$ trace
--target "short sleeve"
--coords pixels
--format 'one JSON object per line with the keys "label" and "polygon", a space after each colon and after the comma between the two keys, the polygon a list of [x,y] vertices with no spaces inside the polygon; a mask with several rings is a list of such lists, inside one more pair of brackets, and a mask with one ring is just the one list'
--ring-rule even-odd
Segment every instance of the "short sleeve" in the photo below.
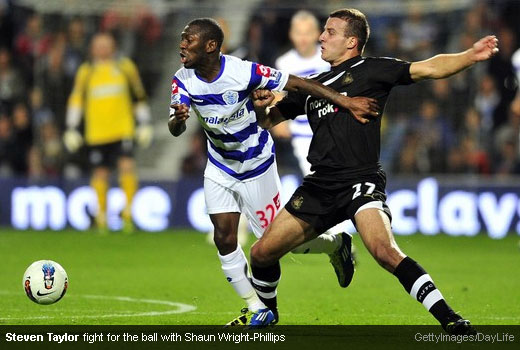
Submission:
{"label": "short sleeve", "polygon": [[307,100],[307,95],[300,94],[295,92],[289,92],[276,106],[282,115],[286,119],[294,119],[298,116],[306,114],[305,108],[306,98]]}
{"label": "short sleeve", "polygon": [[393,86],[400,85],[408,85],[414,83],[411,77],[410,72],[410,62],[397,59],[393,58],[376,58],[380,62],[376,65],[378,71],[376,75],[380,81]]}
{"label": "short sleeve", "polygon": [[289,73],[284,72],[258,63],[252,62],[251,73],[251,79],[250,83],[257,89],[266,89],[274,91],[282,91],[284,88],[289,78]]}

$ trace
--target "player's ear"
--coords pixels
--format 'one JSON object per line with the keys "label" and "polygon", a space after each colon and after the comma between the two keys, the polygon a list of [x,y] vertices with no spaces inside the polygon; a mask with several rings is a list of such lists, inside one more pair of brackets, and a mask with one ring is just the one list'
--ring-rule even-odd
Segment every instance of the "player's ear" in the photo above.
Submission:
{"label": "player's ear", "polygon": [[208,40],[206,44],[206,51],[207,53],[211,53],[217,50],[217,44],[216,40]]}
{"label": "player's ear", "polygon": [[354,49],[358,44],[358,38],[353,36],[351,36],[347,38],[347,48],[350,49]]}

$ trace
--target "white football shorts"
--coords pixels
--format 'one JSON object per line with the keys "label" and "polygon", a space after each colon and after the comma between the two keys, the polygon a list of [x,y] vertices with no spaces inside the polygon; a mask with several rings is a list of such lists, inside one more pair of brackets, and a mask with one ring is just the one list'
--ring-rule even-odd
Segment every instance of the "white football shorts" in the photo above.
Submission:
{"label": "white football shorts", "polygon": [[256,237],[260,238],[268,226],[273,220],[281,208],[281,203],[280,192],[281,186],[277,171],[276,163],[274,163],[266,172],[255,178],[242,181],[237,180],[233,181],[226,181],[218,182],[207,177],[204,178],[204,190],[206,203],[208,214],[212,214],[238,212],[245,214]]}

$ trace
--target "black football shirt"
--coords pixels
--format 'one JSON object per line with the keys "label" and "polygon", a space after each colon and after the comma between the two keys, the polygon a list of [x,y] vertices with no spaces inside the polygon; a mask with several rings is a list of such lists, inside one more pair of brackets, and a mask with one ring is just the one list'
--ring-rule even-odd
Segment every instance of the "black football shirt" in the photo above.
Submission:
{"label": "black football shirt", "polygon": [[[359,123],[352,115],[350,111],[339,107],[326,100],[293,92],[290,92],[277,106],[285,119],[294,119],[297,115],[307,114],[313,133],[309,154],[307,158],[311,165],[311,170],[320,173],[352,176],[356,174],[379,169],[381,117],[375,118],[366,124]],[[325,72],[311,78],[320,82],[349,97],[361,96],[375,98],[382,113],[391,89],[395,86],[413,83],[409,71],[411,63],[391,58],[378,58],[357,56],[350,59],[333,68],[329,72]]]}

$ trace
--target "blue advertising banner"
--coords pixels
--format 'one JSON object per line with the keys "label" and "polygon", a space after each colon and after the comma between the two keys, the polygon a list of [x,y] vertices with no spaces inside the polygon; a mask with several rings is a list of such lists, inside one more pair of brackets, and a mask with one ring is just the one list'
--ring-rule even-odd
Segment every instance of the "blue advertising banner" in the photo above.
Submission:
{"label": "blue advertising banner", "polygon": [[[520,184],[511,183],[507,184],[485,183],[478,181],[465,181],[461,178],[446,180],[431,178],[419,179],[392,179],[388,188],[388,203],[393,215],[392,227],[395,233],[401,235],[420,233],[428,235],[443,233],[455,236],[461,235],[472,236],[483,232],[494,239],[502,238],[513,231],[520,235]],[[0,225],[12,227],[16,229],[59,230],[69,227],[79,230],[88,229],[97,210],[95,194],[86,181],[68,181],[64,180],[34,183],[26,179],[0,179]],[[184,179],[177,182],[170,181],[142,182],[132,204],[133,217],[137,227],[145,231],[158,232],[171,228],[193,228],[204,233],[212,227],[206,212],[201,179],[191,180]],[[120,213],[125,204],[125,196],[119,188],[113,187],[108,192],[108,222],[111,229],[118,230],[122,225]],[[288,199],[299,183],[298,177],[289,175],[282,178],[283,198]],[[341,228],[351,232],[356,231],[351,224],[346,224]]]}

